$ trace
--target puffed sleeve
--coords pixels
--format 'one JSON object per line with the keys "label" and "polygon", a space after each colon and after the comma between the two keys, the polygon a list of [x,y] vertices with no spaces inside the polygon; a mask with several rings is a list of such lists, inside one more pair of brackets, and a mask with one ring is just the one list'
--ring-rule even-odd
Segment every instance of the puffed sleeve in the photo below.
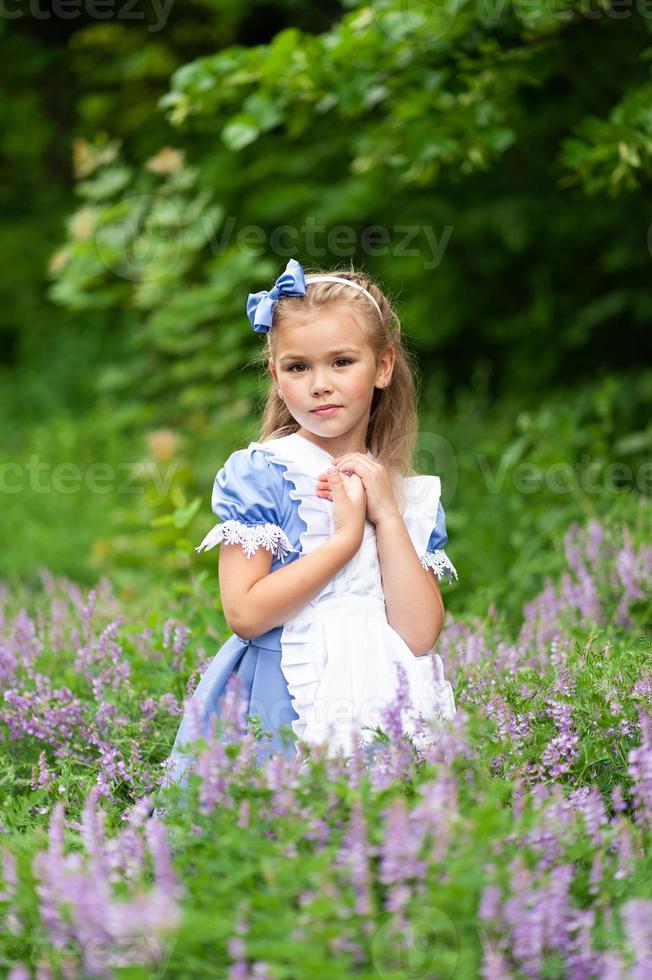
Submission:
{"label": "puffed sleeve", "polygon": [[450,583],[453,577],[458,578],[457,572],[443,548],[448,539],[446,528],[444,509],[440,499],[438,506],[434,527],[431,533],[425,552],[421,557],[421,563],[424,568],[432,568],[439,579],[445,575]]}
{"label": "puffed sleeve", "polygon": [[222,520],[212,528],[195,550],[208,550],[220,543],[240,543],[248,559],[260,546],[267,549],[283,563],[288,553],[296,551],[281,526],[281,513],[279,480],[283,480],[282,473],[277,464],[271,461],[264,452],[258,449],[242,449],[234,452],[218,472],[214,482],[211,505],[213,511]]}

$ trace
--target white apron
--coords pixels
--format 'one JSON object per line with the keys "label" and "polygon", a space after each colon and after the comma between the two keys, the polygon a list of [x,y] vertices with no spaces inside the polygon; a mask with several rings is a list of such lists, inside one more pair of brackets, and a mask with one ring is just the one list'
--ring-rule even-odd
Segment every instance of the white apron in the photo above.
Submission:
{"label": "white apron", "polygon": [[[281,668],[286,679],[293,707],[299,716],[292,724],[296,736],[312,744],[327,743],[329,755],[352,751],[352,734],[357,731],[367,743],[375,738],[374,726],[383,727],[379,710],[395,702],[398,692],[397,662],[406,669],[409,695],[415,707],[402,713],[403,729],[412,735],[417,746],[423,743],[413,732],[418,713],[435,724],[453,717],[456,711],[452,687],[445,678],[441,657],[433,651],[417,658],[387,620],[374,523],[366,519],[363,540],[358,552],[297,615],[284,623],[281,636]],[[272,459],[284,466],[284,476],[291,484],[290,497],[298,503],[299,515],[307,527],[301,535],[301,555],[312,553],[334,534],[333,502],[316,494],[316,479],[332,459],[330,454],[296,433],[284,437],[251,444],[271,452]],[[406,502],[402,516],[418,556],[422,557],[435,524],[441,483],[436,476],[421,475],[402,478]]]}

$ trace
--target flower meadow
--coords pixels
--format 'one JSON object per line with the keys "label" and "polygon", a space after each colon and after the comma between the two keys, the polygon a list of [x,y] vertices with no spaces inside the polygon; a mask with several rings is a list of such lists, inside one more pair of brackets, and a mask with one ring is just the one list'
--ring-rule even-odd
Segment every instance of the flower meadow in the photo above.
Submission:
{"label": "flower meadow", "polygon": [[448,723],[426,725],[418,748],[402,731],[403,687],[376,734],[373,754],[359,745],[349,758],[303,747],[290,762],[280,753],[259,766],[255,748],[265,733],[243,719],[236,678],[227,689],[220,718],[195,745],[196,762],[187,787],[160,788],[182,707],[225,634],[217,619],[197,614],[205,595],[185,596],[186,619],[172,606],[139,624],[120,607],[106,578],[86,594],[75,583],[40,572],[42,588],[23,603],[0,589],[1,782],[0,925],[2,970],[10,979],[129,976],[252,978],[340,977],[635,978],[652,976],[652,503],[641,497],[624,524],[594,519],[569,527],[564,540],[566,569],[526,603],[516,636],[493,604],[483,618],[448,618],[437,645],[454,688],[458,715]]}

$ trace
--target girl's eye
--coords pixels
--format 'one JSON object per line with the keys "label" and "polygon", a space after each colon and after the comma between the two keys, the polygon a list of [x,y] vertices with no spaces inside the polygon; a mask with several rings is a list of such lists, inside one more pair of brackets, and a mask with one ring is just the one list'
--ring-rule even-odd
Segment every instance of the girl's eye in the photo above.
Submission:
{"label": "girl's eye", "polygon": [[[293,368],[304,366],[301,362],[297,362],[291,365],[287,370],[296,373]],[[347,358],[339,358],[333,363],[341,363],[350,364],[353,362]]]}

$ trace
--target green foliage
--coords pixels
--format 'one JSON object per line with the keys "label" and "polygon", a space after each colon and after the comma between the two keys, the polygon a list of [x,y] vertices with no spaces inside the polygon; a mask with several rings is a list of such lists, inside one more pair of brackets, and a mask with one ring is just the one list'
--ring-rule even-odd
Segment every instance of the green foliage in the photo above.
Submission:
{"label": "green foliage", "polygon": [[440,473],[450,546],[448,552],[454,558],[461,580],[446,591],[448,607],[482,614],[493,602],[516,627],[526,595],[542,589],[546,575],[557,575],[565,562],[563,535],[573,521],[619,519],[639,497],[648,498],[652,489],[651,443],[652,377],[649,371],[621,377],[607,377],[574,391],[560,389],[534,410],[521,401],[507,401],[493,408],[482,391],[482,379],[479,375],[475,395],[462,394],[452,408],[446,408],[441,397],[433,397],[421,420],[419,464],[425,472]]}
{"label": "green foliage", "polygon": [[[258,339],[249,329],[243,311],[246,293],[268,284],[291,254],[306,263],[335,264],[347,259],[367,266],[398,301],[405,329],[423,357],[425,379],[441,378],[450,392],[467,384],[478,360],[490,371],[491,393],[527,395],[607,369],[633,367],[652,310],[645,282],[651,254],[638,191],[647,166],[648,32],[639,17],[613,17],[605,4],[589,18],[582,3],[507,5],[493,9],[474,3],[408,9],[397,0],[355,4],[321,34],[287,26],[264,44],[233,44],[177,66],[148,129],[159,137],[138,147],[125,125],[75,143],[77,190],[84,202],[68,223],[68,240],[50,260],[52,301],[73,312],[103,314],[116,324],[122,348],[96,372],[96,385],[113,409],[129,398],[143,419],[176,423],[191,412],[208,422],[255,389],[255,379],[242,370]],[[87,53],[119,42],[111,30],[79,32],[79,50]],[[134,85],[131,62],[123,77]]]}
{"label": "green foliage", "polygon": [[[518,964],[522,953],[506,925],[479,911],[488,885],[515,901],[523,868],[532,875],[529,902],[544,902],[547,873],[571,867],[570,909],[596,910],[593,948],[622,948],[621,919],[602,919],[601,909],[620,910],[628,898],[647,894],[649,830],[633,818],[631,751],[638,742],[637,716],[650,692],[649,639],[633,637],[631,627],[586,623],[572,643],[573,627],[565,620],[558,623],[566,655],[562,665],[552,657],[540,670],[528,666],[522,649],[516,672],[499,665],[500,650],[515,640],[503,627],[488,630],[487,660],[466,661],[454,676],[460,723],[431,757],[415,761],[402,776],[379,784],[368,769],[356,774],[315,758],[285,787],[275,774],[241,762],[242,744],[226,745],[227,762],[214,760],[220,803],[203,806],[201,777],[192,774],[187,791],[173,787],[164,799],[175,873],[182,883],[182,919],[165,947],[167,973],[221,975],[237,957],[234,937],[242,934],[247,960],[268,962],[272,976],[295,976],[309,966],[311,975],[372,975],[371,969],[397,970],[409,935],[420,935],[419,953],[435,970],[477,975],[487,937]],[[171,596],[147,620],[123,619],[113,633],[130,671],[128,681],[97,694],[75,669],[76,647],[62,648],[62,628],[73,638],[82,618],[91,628],[85,642],[101,635],[120,610],[105,582],[86,608],[72,590],[66,618],[62,604],[71,583],[50,582],[51,626],[57,621],[59,656],[44,648],[32,666],[44,674],[68,682],[100,726],[119,758],[134,741],[140,754],[128,781],[111,783],[112,797],[99,808],[110,832],[106,846],[91,837],[95,825],[83,811],[99,762],[91,761],[86,772],[25,731],[3,755],[0,779],[12,779],[16,792],[4,795],[0,817],[10,851],[17,859],[17,887],[0,893],[0,933],[6,962],[55,963],[60,956],[74,963],[88,952],[80,942],[55,947],[38,908],[34,858],[47,847],[45,829],[61,799],[70,825],[65,835],[66,852],[89,853],[99,868],[144,787],[155,785],[178,720],[151,700],[171,691],[180,701],[186,676],[195,681],[208,652],[196,644],[213,630],[203,583],[198,581],[190,603]],[[544,761],[558,733],[549,709],[567,705],[579,749],[571,766],[556,775]],[[42,595],[17,594],[5,605],[6,622],[21,609],[44,625],[49,619]],[[180,623],[192,611],[190,641],[173,663],[169,624]],[[110,886],[126,900],[141,886],[133,866],[127,874],[116,868]],[[420,871],[406,871],[398,893],[391,890],[400,871],[393,848],[405,848],[405,861],[420,861]],[[46,750],[48,783],[34,789],[35,774],[40,750]],[[552,975],[561,976],[553,939],[544,951]],[[105,643],[97,646],[97,672],[108,664],[112,653]],[[609,813],[616,786],[623,790],[622,815]],[[367,913],[359,905],[363,868],[369,888]],[[597,788],[605,813],[587,803],[585,794]],[[74,753],[88,748],[75,732],[65,744]],[[646,543],[645,529],[631,529],[637,549]],[[134,976],[146,975],[134,948]],[[613,528],[613,543],[619,543],[623,529]],[[454,654],[465,654],[463,635]],[[400,814],[413,821],[406,833]],[[649,623],[649,595],[642,611]],[[418,837],[418,854],[408,847]],[[217,741],[225,734],[218,722]],[[464,624],[481,630],[482,622]]]}
{"label": "green foliage", "polygon": [[[577,136],[566,141],[563,148],[563,159],[575,180],[570,175],[564,182],[566,186],[580,182],[588,194],[594,195],[601,192],[614,196],[623,191],[633,191],[645,184],[652,170],[652,115],[650,111],[650,101],[652,97],[652,82],[640,86],[637,90],[627,93],[617,105],[612,108],[607,119],[589,117],[578,126]],[[641,57],[648,61],[652,58],[652,46],[643,52]]]}

